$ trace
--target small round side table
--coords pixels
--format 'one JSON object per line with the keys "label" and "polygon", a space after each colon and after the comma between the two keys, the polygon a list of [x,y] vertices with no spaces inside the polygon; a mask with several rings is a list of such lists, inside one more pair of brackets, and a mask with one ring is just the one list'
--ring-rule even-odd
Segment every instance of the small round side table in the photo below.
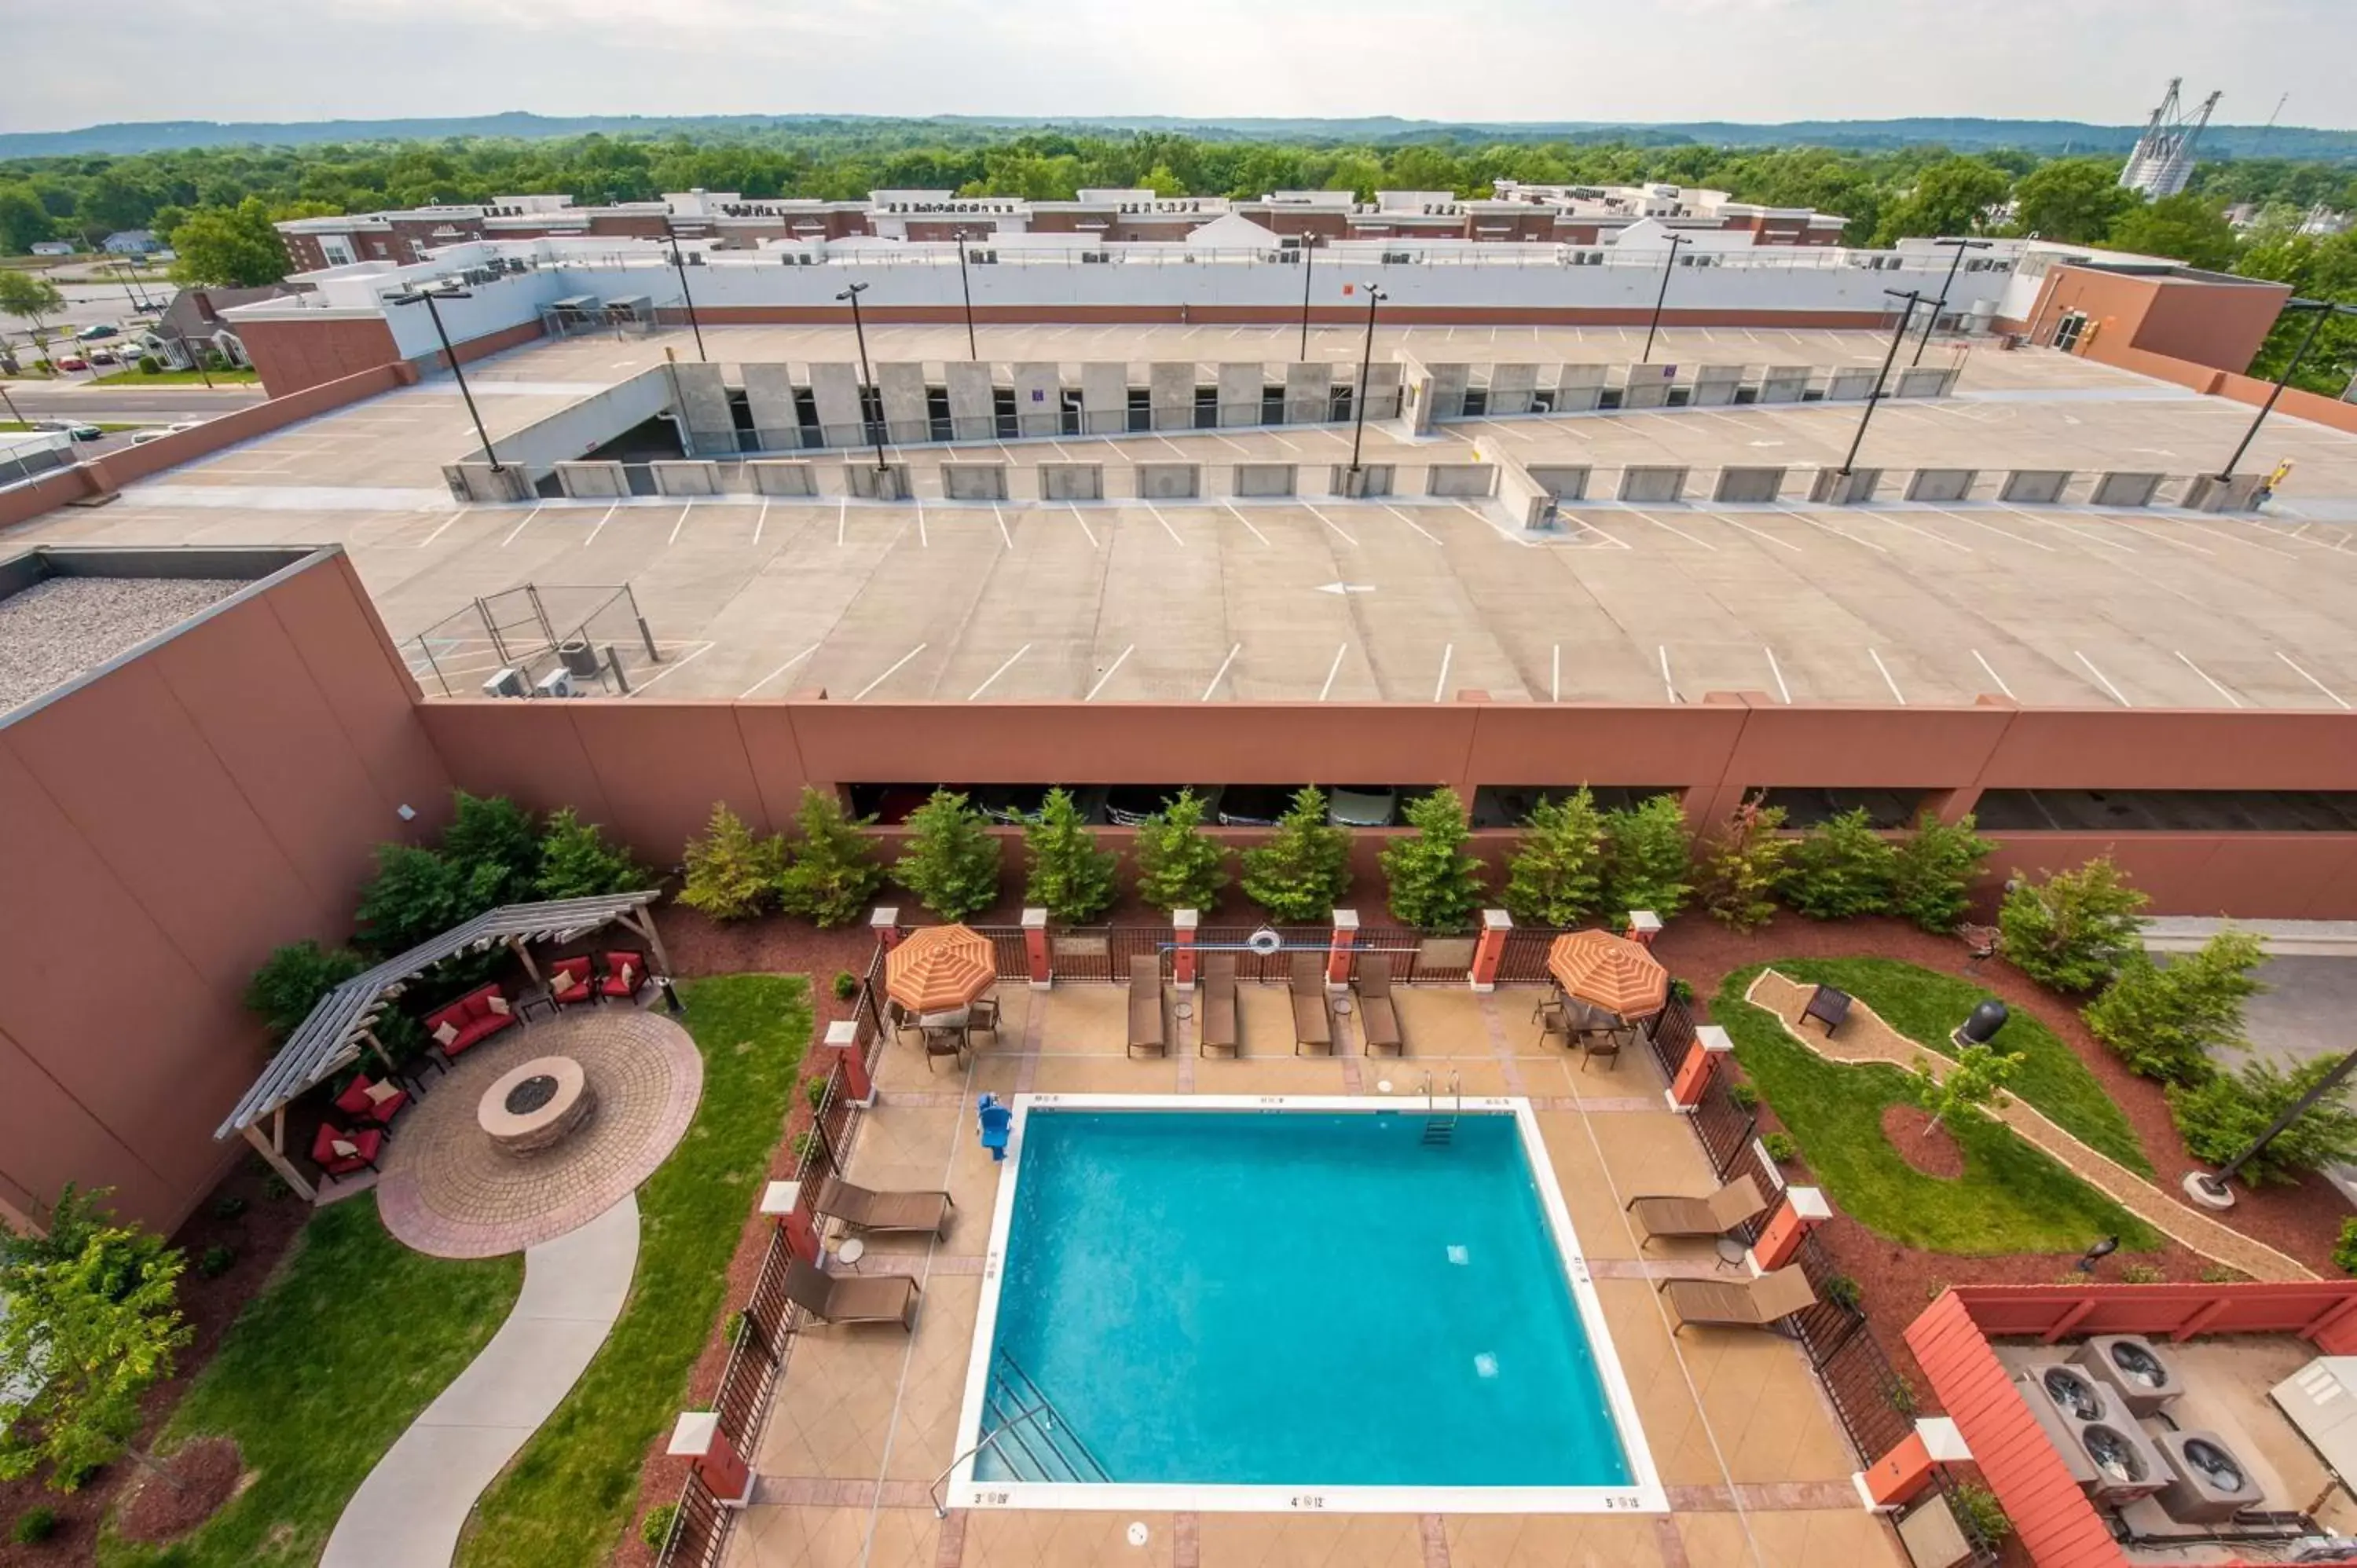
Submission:
{"label": "small round side table", "polygon": [[836,1258],[841,1264],[856,1272],[866,1250],[866,1239],[858,1236],[851,1236],[841,1241],[837,1246]]}

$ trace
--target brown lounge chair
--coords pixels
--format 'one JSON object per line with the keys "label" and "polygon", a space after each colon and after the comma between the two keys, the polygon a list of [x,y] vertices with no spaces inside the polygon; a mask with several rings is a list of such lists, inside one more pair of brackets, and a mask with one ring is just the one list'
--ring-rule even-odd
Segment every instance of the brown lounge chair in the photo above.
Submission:
{"label": "brown lounge chair", "polygon": [[904,1274],[844,1275],[829,1273],[812,1264],[796,1259],[788,1264],[784,1289],[789,1299],[817,1319],[832,1324],[895,1323],[912,1330],[920,1290],[913,1278]]}
{"label": "brown lounge chair", "polygon": [[1130,963],[1127,1052],[1133,1056],[1142,1049],[1158,1056],[1168,1054],[1168,1029],[1158,956],[1136,956]]}
{"label": "brown lounge chair", "polygon": [[1714,1238],[1725,1235],[1768,1207],[1754,1180],[1749,1175],[1738,1176],[1706,1197],[1641,1195],[1631,1199],[1624,1209],[1644,1229],[1646,1242],[1657,1237]]}
{"label": "brown lounge chair", "polygon": [[1240,1028],[1235,956],[1230,952],[1207,955],[1204,964],[1199,1017],[1199,1053],[1203,1055],[1222,1054],[1232,1057],[1240,1056]]}
{"label": "brown lounge chair", "polygon": [[815,1205],[819,1213],[834,1217],[847,1228],[863,1230],[942,1233],[954,1206],[949,1192],[937,1190],[878,1191],[856,1186],[836,1178],[828,1178]]}
{"label": "brown lounge chair", "polygon": [[1295,1026],[1297,1056],[1310,1048],[1330,1056],[1334,1051],[1332,1023],[1325,980],[1325,958],[1318,953],[1297,954],[1292,960],[1289,987]]}
{"label": "brown lounge chair", "polygon": [[1658,1293],[1667,1298],[1678,1319],[1674,1333],[1689,1325],[1763,1328],[1815,1303],[1817,1298],[1801,1266],[1791,1265],[1750,1280],[1739,1282],[1697,1279],[1674,1279],[1662,1282]]}
{"label": "brown lounge chair", "polygon": [[1391,993],[1388,958],[1382,955],[1361,956],[1352,987],[1358,997],[1358,1011],[1365,1051],[1370,1055],[1384,1053],[1399,1057],[1405,1054],[1404,1039]]}

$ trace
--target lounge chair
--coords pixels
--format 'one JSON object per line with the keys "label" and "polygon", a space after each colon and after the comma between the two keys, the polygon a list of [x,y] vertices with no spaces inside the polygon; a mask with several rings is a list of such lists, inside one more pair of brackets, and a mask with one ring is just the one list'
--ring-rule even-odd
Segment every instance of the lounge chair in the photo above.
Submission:
{"label": "lounge chair", "polygon": [[1764,1327],[1814,1304],[1817,1298],[1801,1266],[1790,1265],[1757,1278],[1740,1282],[1698,1279],[1674,1279],[1662,1282],[1658,1293],[1666,1298],[1678,1318],[1674,1333],[1694,1324],[1717,1326]]}
{"label": "lounge chair", "polygon": [[1127,1052],[1133,1056],[1142,1049],[1158,1056],[1168,1054],[1167,1012],[1165,1008],[1158,956],[1142,955],[1132,958],[1130,964]]}
{"label": "lounge chair", "polygon": [[846,1275],[829,1273],[812,1264],[796,1259],[788,1263],[784,1289],[789,1299],[819,1320],[832,1324],[895,1323],[912,1331],[920,1294],[916,1280],[905,1274]]}
{"label": "lounge chair", "polygon": [[1334,1052],[1332,1020],[1325,980],[1325,959],[1321,954],[1301,953],[1292,959],[1289,989],[1295,1022],[1296,1055],[1313,1048],[1329,1056]]}
{"label": "lounge chair", "polygon": [[1657,1237],[1714,1238],[1723,1236],[1764,1209],[1768,1204],[1751,1176],[1738,1176],[1706,1197],[1641,1195],[1631,1199],[1624,1209],[1644,1229],[1647,1242]]}
{"label": "lounge chair", "polygon": [[1214,953],[1205,958],[1198,1015],[1200,1054],[1223,1053],[1231,1057],[1240,1056],[1240,1023],[1235,956],[1232,953]]}
{"label": "lounge chair", "polygon": [[1405,1055],[1404,1038],[1391,993],[1388,958],[1382,955],[1361,956],[1352,987],[1358,997],[1358,1012],[1365,1052],[1371,1056],[1382,1052],[1400,1057]]}
{"label": "lounge chair", "polygon": [[937,1190],[879,1191],[856,1186],[837,1178],[827,1179],[815,1204],[818,1212],[834,1218],[847,1228],[863,1230],[942,1233],[954,1206],[949,1192]]}

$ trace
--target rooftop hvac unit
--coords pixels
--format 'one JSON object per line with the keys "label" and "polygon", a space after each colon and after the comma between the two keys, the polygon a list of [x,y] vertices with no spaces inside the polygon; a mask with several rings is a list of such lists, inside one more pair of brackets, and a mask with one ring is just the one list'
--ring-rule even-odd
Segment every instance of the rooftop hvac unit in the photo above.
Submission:
{"label": "rooftop hvac unit", "polygon": [[2093,1479],[2083,1484],[2092,1500],[2115,1506],[2153,1495],[2165,1487],[2172,1479],[2149,1440],[2133,1422],[2098,1421],[2078,1427],[2076,1436],[2080,1456],[2094,1470]]}
{"label": "rooftop hvac unit", "polygon": [[2263,1490],[2252,1480],[2248,1468],[2218,1434],[2210,1431],[2182,1430],[2160,1433],[2153,1441],[2172,1477],[2156,1498],[2171,1518],[2186,1523],[2214,1523],[2229,1520],[2244,1509],[2258,1508],[2264,1501]]}
{"label": "rooftop hvac unit", "polygon": [[2100,1423],[2125,1429],[2134,1424],[2110,1390],[2095,1381],[2084,1369],[2061,1361],[2044,1361],[2027,1364],[2014,1380],[2018,1392],[2065,1466],[2072,1480],[2083,1487],[2093,1487],[2100,1473],[2080,1437],[2089,1423]]}
{"label": "rooftop hvac unit", "polygon": [[568,639],[559,645],[557,650],[564,670],[577,679],[585,681],[597,679],[600,671],[600,661],[597,651],[586,638]]}
{"label": "rooftop hvac unit", "polygon": [[519,698],[526,696],[528,688],[524,671],[516,667],[508,667],[500,670],[483,683],[482,690],[484,696]]}
{"label": "rooftop hvac unit", "polygon": [[2184,1386],[2151,1342],[2140,1336],[2121,1335],[2091,1337],[2071,1359],[2119,1394],[2130,1414],[2139,1418],[2155,1413],[2179,1397]]}
{"label": "rooftop hvac unit", "polygon": [[544,698],[569,698],[577,694],[576,683],[570,671],[560,667],[540,679],[533,688],[533,696]]}

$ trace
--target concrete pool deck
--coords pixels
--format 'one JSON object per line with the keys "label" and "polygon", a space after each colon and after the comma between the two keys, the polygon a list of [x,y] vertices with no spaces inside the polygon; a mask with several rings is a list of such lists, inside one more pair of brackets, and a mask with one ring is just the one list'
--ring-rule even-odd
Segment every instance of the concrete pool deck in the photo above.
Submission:
{"label": "concrete pool deck", "polygon": [[[916,1331],[817,1326],[799,1336],[755,1455],[756,1499],[731,1539],[727,1561],[743,1568],[956,1568],[975,1564],[1455,1564],[1469,1568],[1605,1563],[1665,1568],[1707,1563],[1873,1568],[1906,1562],[1888,1526],[1860,1508],[1849,1477],[1859,1467],[1797,1344],[1773,1335],[1694,1329],[1673,1339],[1653,1287],[1660,1277],[1712,1273],[1711,1250],[1682,1242],[1641,1249],[1621,1208],[1635,1192],[1706,1192],[1714,1183],[1691,1132],[1663,1106],[1660,1073],[1642,1052],[1589,1069],[1536,1037],[1527,993],[1403,988],[1398,997],[1408,1058],[1296,1058],[1283,987],[1243,986],[1243,1053],[1236,1061],[1198,1058],[1188,1033],[1168,1059],[1125,1058],[1126,992],[1114,985],[1070,985],[1042,993],[1003,988],[1004,1035],[961,1072],[933,1069],[912,1046],[888,1044],[877,1074],[881,1102],[862,1121],[850,1176],[866,1187],[947,1187],[959,1209],[945,1239],[874,1238],[861,1272],[912,1273],[925,1288]],[[1369,1094],[1418,1101],[1425,1072],[1471,1095],[1528,1096],[1590,1269],[1672,1510],[1667,1515],[1404,1515],[974,1511],[936,1520],[928,1487],[952,1463],[998,1175],[973,1136],[970,1104],[977,1092]],[[1129,1545],[1131,1524],[1146,1525],[1146,1544]]]}

